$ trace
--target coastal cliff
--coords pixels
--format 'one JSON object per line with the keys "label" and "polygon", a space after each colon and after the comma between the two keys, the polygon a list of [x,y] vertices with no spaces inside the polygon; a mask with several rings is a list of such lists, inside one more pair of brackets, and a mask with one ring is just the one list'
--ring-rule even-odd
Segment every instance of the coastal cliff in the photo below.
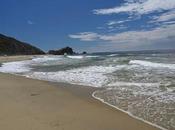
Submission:
{"label": "coastal cliff", "polygon": [[45,52],[38,48],[31,45],[27,43],[22,42],[10,37],[0,34],[0,55],[36,55],[45,54]]}

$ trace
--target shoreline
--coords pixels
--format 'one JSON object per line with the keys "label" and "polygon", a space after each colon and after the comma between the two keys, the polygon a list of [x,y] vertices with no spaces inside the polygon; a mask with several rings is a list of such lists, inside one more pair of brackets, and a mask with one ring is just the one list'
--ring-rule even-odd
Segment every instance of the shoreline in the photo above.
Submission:
{"label": "shoreline", "polygon": [[[131,128],[135,130],[141,130],[139,129],[146,130],[157,130],[159,129],[154,126],[152,126],[139,120],[135,119],[127,114],[120,111],[109,106],[109,105],[102,103],[94,98],[91,95],[94,90],[98,90],[95,88],[90,88],[79,85],[72,85],[64,83],[52,83],[48,81],[44,81],[26,78],[26,77],[9,74],[0,73],[0,81],[4,76],[5,78],[3,79],[9,81],[8,77],[9,78],[13,81],[10,82],[14,85],[15,84],[19,85],[28,82],[32,84],[32,85],[37,84],[43,84],[40,86],[36,86],[31,87],[36,91],[38,91],[38,89],[44,89],[41,87],[42,85],[46,85],[48,90],[53,91],[54,88],[54,93],[64,92],[63,93],[61,101],[62,104],[66,104],[64,100],[70,96],[73,98],[69,98],[70,102],[70,103],[75,100],[80,100],[80,106],[78,105],[71,104],[71,106],[75,110],[67,109],[70,111],[64,111],[62,116],[64,117],[64,114],[67,115],[67,113],[71,112],[71,113],[76,111],[77,108],[79,112],[82,111],[83,111],[83,113],[81,112],[80,117],[82,116],[81,114],[85,114],[86,116],[80,119],[84,120],[85,117],[85,121],[88,116],[88,119],[91,123],[97,121],[100,123],[95,127],[97,127],[101,129],[104,127],[107,127],[103,130],[108,129],[113,129],[128,130]],[[33,93],[29,95],[31,96],[29,97],[39,97],[41,93]],[[54,102],[56,102],[56,97],[49,94],[48,95],[49,91],[45,91],[45,94],[52,97],[55,101]],[[59,107],[53,103],[49,103],[51,108],[51,109],[55,109],[55,107]],[[24,89],[31,89],[31,88],[27,88],[24,86],[22,86],[23,92],[28,92],[28,91]],[[78,122],[78,125],[79,124],[83,123],[83,127],[84,125],[89,122]],[[86,106],[87,104],[88,108],[81,108],[81,105]],[[93,112],[91,113],[92,110],[95,109],[95,113]],[[41,98],[42,102],[45,101],[43,100],[45,99]],[[129,126],[124,125],[123,123],[129,124],[127,125]],[[39,101],[37,105],[41,105]],[[51,100],[47,99],[50,102],[52,102]],[[64,96],[68,94],[68,97]],[[49,111],[47,114],[51,114]],[[77,116],[73,116],[74,119]],[[80,127],[76,127],[77,130]],[[99,125],[104,125],[101,127]],[[85,109],[87,110],[85,112],[84,109]],[[8,84],[7,82],[4,84]],[[18,100],[22,100],[24,99],[20,99]],[[122,123],[123,125],[119,124]],[[18,81],[17,83],[15,82]],[[1,120],[1,115],[0,118]],[[66,120],[68,119],[67,117]],[[92,122],[90,121],[93,120]],[[0,127],[1,129],[1,124]]]}
{"label": "shoreline", "polygon": [[[121,109],[116,106],[112,105],[107,102],[106,102],[102,99],[95,96],[95,93],[99,91],[100,90],[105,89],[103,88],[99,88],[91,86],[80,85],[68,83],[60,82],[55,82],[47,81],[50,82],[52,85],[52,83],[55,84],[63,85],[64,87],[67,86],[65,87],[71,87],[71,91],[74,91],[74,92],[72,93],[76,94],[76,92],[74,90],[76,86],[77,87],[82,89],[84,89],[84,93],[83,94],[85,93],[87,97],[88,98],[92,98],[89,100],[94,100],[94,99],[106,105],[115,109],[115,110],[123,112],[125,114],[126,114],[135,119],[143,122],[159,129],[164,130],[169,130],[167,129],[162,127],[156,124],[152,123],[148,121],[133,115],[130,113]],[[68,89],[70,92],[70,88]],[[40,80],[43,81],[45,80]],[[67,88],[62,88],[65,89]],[[82,92],[81,95],[82,97]]]}
{"label": "shoreline", "polygon": [[[85,92],[88,96],[88,98],[92,98],[89,100],[94,100],[94,99],[106,105],[115,109],[115,110],[123,112],[125,114],[126,114],[135,119],[143,122],[159,129],[164,130],[169,130],[167,129],[155,124],[143,119],[133,115],[130,113],[121,109],[116,106],[112,105],[107,102],[106,102],[102,99],[95,96],[95,93],[99,91],[100,90],[105,89],[103,88],[99,88],[91,86],[80,85],[68,83],[58,82],[57,82],[53,84],[62,84],[64,86],[63,84],[67,85],[65,86],[69,85],[67,86],[72,87],[72,92],[75,87],[78,87],[85,90],[84,94]],[[53,83],[54,82],[48,81],[49,82]],[[40,80],[43,81],[45,80]],[[71,86],[73,85],[73,87]],[[70,88],[69,89],[70,91]],[[74,93],[75,95],[75,92]]]}
{"label": "shoreline", "polygon": [[[94,94],[100,90],[102,90],[106,88],[101,88],[90,86],[81,85],[68,83],[60,82],[54,82],[45,80],[30,78],[31,77],[27,77],[23,76],[26,78],[42,81],[45,81],[50,83],[56,86],[57,88],[57,85],[61,85],[62,89],[64,89],[73,92],[75,94],[77,94],[75,91],[75,89],[80,89],[80,87],[83,91],[84,89],[83,94],[85,94],[87,98],[90,98],[90,100],[94,100],[94,99],[101,103],[102,103],[118,111],[120,111],[124,113],[125,114],[126,114],[135,119],[143,122],[147,124],[157,128],[161,130],[169,130],[167,129],[162,127],[156,124],[152,123],[148,121],[133,115],[131,114],[133,113],[130,113],[121,109],[116,106],[112,105],[107,102],[106,102],[102,99],[95,96]],[[82,97],[82,93],[79,93],[78,95]],[[16,76],[20,76],[22,75],[18,75]],[[68,87],[70,88],[67,88]]]}
{"label": "shoreline", "polygon": [[150,125],[162,130],[169,130],[167,129],[162,127],[156,124],[155,124],[143,119],[133,115],[130,113],[121,109],[116,106],[112,105],[107,102],[106,102],[102,99],[95,96],[94,97],[95,92],[96,92],[98,91],[94,91],[92,95],[94,99],[95,99],[111,107],[124,113],[130,116],[135,119],[143,122]]}
{"label": "shoreline", "polygon": [[[17,61],[30,60],[36,56],[38,55],[18,55],[16,56],[0,56],[0,63],[11,62]],[[37,56],[41,56],[43,55],[39,55]]]}
{"label": "shoreline", "polygon": [[[0,73],[0,83],[1,81],[0,90],[0,102],[3,107],[0,111],[0,129],[8,130],[13,128],[13,129],[17,130],[21,128],[20,124],[23,123],[22,125],[23,129],[36,129],[40,130],[51,129],[57,129],[78,130],[87,129],[91,126],[90,130],[104,130],[108,129],[113,130],[131,130],[129,129],[138,130],[157,130],[161,129],[161,128],[149,123],[134,117],[126,112],[119,109],[109,104],[104,102],[93,95],[94,93],[103,88],[87,87],[82,85],[78,85],[74,84],[53,82],[35,79],[30,78],[18,75],[4,73]],[[20,60],[27,60],[32,58],[34,56],[25,56]],[[49,125],[46,123],[42,124],[41,122],[49,122],[54,119],[54,120],[58,120],[51,123],[53,125]],[[14,56],[10,61],[17,61]],[[29,125],[35,125],[27,128],[24,126]],[[18,117],[23,118],[18,122]],[[18,108],[14,110],[10,108]],[[67,121],[72,123],[67,124]],[[18,56],[19,60],[21,56]],[[49,128],[44,128],[47,126]],[[18,111],[19,108],[21,111]],[[0,60],[2,62],[1,57]],[[17,117],[17,121],[15,120]],[[62,124],[66,123],[65,125]]]}

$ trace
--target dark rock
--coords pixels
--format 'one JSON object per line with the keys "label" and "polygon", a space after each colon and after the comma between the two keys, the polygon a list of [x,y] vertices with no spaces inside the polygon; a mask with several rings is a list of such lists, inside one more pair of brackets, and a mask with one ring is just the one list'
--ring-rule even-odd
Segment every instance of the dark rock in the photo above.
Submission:
{"label": "dark rock", "polygon": [[88,53],[85,51],[81,54],[86,55]]}
{"label": "dark rock", "polygon": [[41,50],[27,43],[22,42],[10,37],[8,37],[4,35],[0,34],[0,55],[37,55],[44,54],[46,53]]}
{"label": "dark rock", "polygon": [[69,47],[64,47],[66,48],[63,48],[59,50],[51,50],[47,53],[49,54],[56,55],[62,55],[66,54],[70,55],[74,54],[73,49]]}

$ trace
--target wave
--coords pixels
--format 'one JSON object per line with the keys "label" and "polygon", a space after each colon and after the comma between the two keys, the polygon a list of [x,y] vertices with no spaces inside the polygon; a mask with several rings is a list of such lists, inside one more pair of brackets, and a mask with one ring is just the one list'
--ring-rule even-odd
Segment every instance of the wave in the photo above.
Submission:
{"label": "wave", "polygon": [[32,60],[20,61],[12,62],[2,63],[1,67],[0,68],[0,72],[9,73],[23,73],[30,72],[32,69],[32,67],[30,66],[34,65],[38,65],[40,64],[45,65],[47,63],[52,63],[49,61],[58,61],[63,58],[61,57],[63,56],[42,56],[34,58]]}
{"label": "wave", "polygon": [[[140,60],[130,60],[128,66],[128,62],[122,62],[122,64],[118,64],[118,62],[115,62],[117,64],[113,64],[116,59],[112,57],[113,58],[106,57],[111,60],[104,60],[102,65],[95,64],[97,65],[82,67],[76,66],[80,68],[72,68],[69,70],[64,70],[53,72],[37,72],[37,69],[31,69],[35,65],[43,66],[45,63],[49,65],[53,64],[57,65],[59,64],[63,64],[67,65],[69,62],[80,61],[75,59],[94,58],[100,56],[88,55],[79,55],[77,56],[66,56],[68,57],[60,56],[49,56],[35,57],[33,60],[4,63],[2,65],[0,68],[0,72],[11,73],[15,74],[20,73],[24,76],[31,78],[45,80],[55,82],[65,82],[73,84],[77,84],[86,86],[99,87],[104,87],[106,91],[113,91],[114,95],[109,95],[115,98],[115,92],[120,92],[132,92],[132,95],[137,96],[142,96],[149,97],[154,95],[154,101],[162,103],[171,103],[175,100],[174,91],[174,87],[167,87],[167,91],[163,91],[159,88],[162,84],[160,80],[148,81],[144,79],[143,84],[141,80],[132,80],[120,81],[120,77],[118,78],[115,74],[126,72],[126,69],[129,73],[127,74],[132,74],[132,72],[136,73],[141,70],[137,68],[142,66],[158,68],[162,68],[175,69],[175,64],[171,64],[157,63],[148,61]],[[117,108],[117,106],[113,106],[110,102],[106,102],[101,98],[97,97],[94,91],[93,97],[113,107]],[[124,96],[123,99],[130,98],[131,95]],[[171,85],[171,83],[167,84],[167,85],[163,84],[164,87]],[[143,70],[143,74],[141,73],[142,77],[145,72]],[[133,116],[132,114],[128,112],[129,115]],[[42,69],[38,70],[38,71],[42,71]],[[120,109],[125,112],[127,111]],[[144,120],[139,118],[140,120]],[[123,77],[126,78],[128,77]]]}
{"label": "wave", "polygon": [[81,55],[79,56],[66,56],[66,57],[74,59],[82,59],[86,56]]}
{"label": "wave", "polygon": [[85,56],[88,58],[96,58],[100,56],[98,56]]}
{"label": "wave", "polygon": [[44,56],[46,57],[41,57],[26,61],[21,61],[5,63],[0,67],[0,72],[9,73],[14,73],[12,74],[18,73],[22,73],[24,76],[36,79],[40,79],[49,81],[60,82],[65,82],[69,83],[82,85],[89,86],[97,87],[101,87],[105,85],[109,82],[109,77],[106,75],[108,74],[126,67],[128,67],[128,65],[124,65],[108,66],[90,66],[78,68],[76,68],[68,70],[52,72],[41,72],[33,71],[33,66],[42,64],[42,66],[46,64],[44,63],[49,60],[58,60],[63,57],[54,57]]}
{"label": "wave", "polygon": [[21,61],[13,62],[3,63],[1,67],[0,68],[0,72],[9,73],[17,73],[28,72],[32,69],[27,65],[30,63],[30,60],[26,61]]}
{"label": "wave", "polygon": [[32,61],[37,62],[42,62],[49,61],[53,61],[58,60],[63,58],[63,56],[48,56],[50,55],[46,56],[38,57],[32,59]]}
{"label": "wave", "polygon": [[80,55],[76,56],[67,56],[68,58],[77,59],[90,58],[95,58],[100,56],[94,56],[86,55],[88,56],[84,55]]}
{"label": "wave", "polygon": [[131,64],[135,64],[147,67],[160,68],[166,68],[171,69],[175,69],[175,64],[172,64],[158,63],[148,61],[138,60],[132,60],[128,63]]}
{"label": "wave", "polygon": [[26,76],[33,78],[45,80],[49,81],[60,82],[66,82],[74,84],[84,85],[86,86],[101,87],[107,83],[108,82],[108,78],[105,74],[114,72],[116,69],[115,67],[95,66],[91,66],[89,67],[85,67],[74,69],[64,71],[52,72],[34,72],[31,74]]}
{"label": "wave", "polygon": [[112,57],[120,55],[118,54],[111,54],[109,55],[106,56]]}

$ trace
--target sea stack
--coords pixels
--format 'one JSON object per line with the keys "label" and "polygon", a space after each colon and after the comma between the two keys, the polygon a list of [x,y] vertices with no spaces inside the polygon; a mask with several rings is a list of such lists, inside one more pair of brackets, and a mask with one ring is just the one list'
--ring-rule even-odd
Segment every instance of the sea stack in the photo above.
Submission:
{"label": "sea stack", "polygon": [[57,55],[66,55],[64,54],[73,55],[74,54],[73,49],[69,47],[67,47],[57,50],[50,50],[49,49],[48,54]]}

